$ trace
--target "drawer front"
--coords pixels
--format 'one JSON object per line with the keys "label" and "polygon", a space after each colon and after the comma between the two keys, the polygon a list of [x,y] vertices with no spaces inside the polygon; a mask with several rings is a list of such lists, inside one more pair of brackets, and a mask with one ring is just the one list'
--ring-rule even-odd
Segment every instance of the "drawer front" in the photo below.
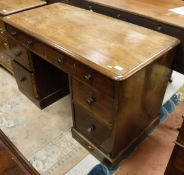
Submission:
{"label": "drawer front", "polygon": [[75,73],[74,60],[67,56],[68,55],[63,54],[60,52],[48,46],[46,46],[46,55],[47,61],[48,61],[56,66],[61,69],[68,73],[73,74]]}
{"label": "drawer front", "polygon": [[34,75],[35,74],[31,73],[25,69],[17,63],[14,61],[12,61],[13,66],[14,70],[14,74],[19,88],[21,92],[22,92],[29,97],[34,98],[32,99],[37,99],[38,97],[38,95],[36,91],[36,85],[34,77]]}
{"label": "drawer front", "polygon": [[93,88],[97,89],[98,90],[102,93],[104,93],[112,97],[114,97],[114,86],[113,81],[97,72],[93,70],[86,66],[79,63],[76,63],[75,66],[75,74],[71,75],[73,76],[77,78],[77,79],[82,81],[86,84]]}
{"label": "drawer front", "polygon": [[94,144],[99,148],[100,148],[106,152],[106,153],[110,153],[111,149],[112,139],[112,129],[107,127],[106,125],[102,124],[97,120],[90,115],[86,110],[79,105],[78,104],[74,104],[74,127],[83,135]]}
{"label": "drawer front", "polygon": [[33,65],[30,57],[29,56],[29,55],[25,48],[20,45],[16,40],[12,39],[9,36],[9,45],[12,55],[13,59],[20,64],[30,71],[33,71]]}
{"label": "drawer front", "polygon": [[112,120],[113,114],[113,98],[104,94],[94,90],[85,85],[79,81],[78,81],[73,78],[72,81],[72,91],[73,97],[72,97],[74,102],[78,103],[84,107],[88,111],[93,114],[94,117],[97,118],[108,125],[112,126],[113,118]]}
{"label": "drawer front", "polygon": [[15,28],[8,25],[7,26],[7,30],[9,35],[13,37],[14,39],[19,41],[26,46],[26,47],[34,52],[39,55],[43,57],[45,56],[45,45],[36,39],[16,29]]}

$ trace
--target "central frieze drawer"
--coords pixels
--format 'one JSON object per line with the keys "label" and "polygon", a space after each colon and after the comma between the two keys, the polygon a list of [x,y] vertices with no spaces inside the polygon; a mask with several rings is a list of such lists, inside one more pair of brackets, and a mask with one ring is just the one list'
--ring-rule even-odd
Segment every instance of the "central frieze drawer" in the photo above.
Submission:
{"label": "central frieze drawer", "polygon": [[74,74],[75,72],[75,67],[74,60],[66,55],[48,46],[46,46],[46,55],[47,61],[51,62],[53,64],[59,68],[67,72],[67,73]]}
{"label": "central frieze drawer", "polygon": [[92,117],[90,113],[89,113],[83,108],[79,105],[75,104],[74,110],[75,114],[74,113],[75,121],[75,128],[81,133],[88,139],[93,143],[96,144],[107,153],[110,153],[111,149],[112,137],[112,129],[101,123],[99,121]]}
{"label": "central frieze drawer", "polygon": [[78,103],[81,105],[91,113],[97,118],[103,122],[109,124],[107,125],[112,125],[113,121],[113,102],[114,102],[112,97],[106,95],[106,94],[98,92],[99,91],[90,88],[79,81],[78,81],[73,78],[72,81],[72,85],[73,101]]}

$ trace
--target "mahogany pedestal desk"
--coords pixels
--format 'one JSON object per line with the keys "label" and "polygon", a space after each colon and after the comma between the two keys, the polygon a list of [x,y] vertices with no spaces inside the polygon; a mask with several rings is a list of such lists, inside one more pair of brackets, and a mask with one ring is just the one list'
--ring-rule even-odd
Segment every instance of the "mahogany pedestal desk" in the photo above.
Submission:
{"label": "mahogany pedestal desk", "polygon": [[46,3],[46,2],[39,0],[0,0],[0,65],[7,69],[7,70],[13,74],[13,69],[11,63],[12,57],[14,57],[11,53],[9,49],[7,38],[7,34],[5,29],[4,24],[2,20],[2,17],[16,13],[22,11],[29,9],[30,9],[45,5]]}
{"label": "mahogany pedestal desk", "polygon": [[[48,3],[61,2],[76,6],[90,10],[96,12],[110,16],[118,19],[136,24],[162,33],[167,34],[180,39],[181,44],[177,53],[175,56],[173,65],[172,69],[184,74],[184,1],[180,0],[47,0]],[[180,13],[175,12],[170,10],[180,8],[181,6]]]}
{"label": "mahogany pedestal desk", "polygon": [[[108,165],[112,166],[118,163],[130,149],[134,147],[149,130],[156,126],[159,122],[160,110],[167,85],[171,72],[171,67],[176,48],[179,44],[179,40],[175,38],[138,26],[79,8],[61,3],[54,4],[27,11],[4,18],[9,38],[9,43],[12,51],[16,56],[13,62],[16,80],[21,91],[34,101],[36,91],[38,101],[41,93],[46,89],[61,87],[66,88],[68,84],[66,79],[67,73],[69,76],[71,99],[73,114],[73,124],[72,133],[74,138],[76,139],[98,158]],[[31,75],[36,77],[34,82],[31,81]],[[53,82],[42,87],[47,82]],[[60,86],[54,86],[56,81]]]}

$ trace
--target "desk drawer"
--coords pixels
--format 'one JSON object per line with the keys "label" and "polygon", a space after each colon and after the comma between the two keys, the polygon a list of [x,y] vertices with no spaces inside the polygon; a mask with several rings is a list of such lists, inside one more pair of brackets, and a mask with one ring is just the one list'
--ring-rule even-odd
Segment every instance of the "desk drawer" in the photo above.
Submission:
{"label": "desk drawer", "polygon": [[12,39],[9,36],[9,46],[12,53],[12,56],[14,60],[23,66],[30,71],[33,71],[33,66],[31,58],[30,60],[30,55],[26,49],[19,44],[16,40]]}
{"label": "desk drawer", "polygon": [[29,97],[36,99],[38,98],[38,94],[36,90],[36,85],[34,75],[35,74],[31,73],[25,69],[17,63],[14,61],[12,61],[13,66],[14,70],[15,77],[19,88],[23,93]]}
{"label": "desk drawer", "polygon": [[86,109],[100,120],[105,123],[112,126],[113,120],[113,98],[97,91],[86,86],[82,83],[81,82],[76,80],[73,77],[72,82],[72,87],[73,101],[78,103],[84,107]]}
{"label": "desk drawer", "polygon": [[25,46],[37,54],[43,57],[45,56],[45,45],[36,39],[16,29],[8,25],[7,26],[7,30],[9,35],[13,37],[15,39],[21,42]]}
{"label": "desk drawer", "polygon": [[79,63],[76,63],[75,66],[75,74],[72,75],[77,78],[77,79],[82,81],[86,84],[93,88],[97,89],[98,90],[102,93],[104,93],[112,97],[114,97],[114,86],[113,81],[97,72],[86,66]]}
{"label": "desk drawer", "polygon": [[46,46],[46,57],[48,61],[64,71],[69,73],[72,74],[75,72],[74,61],[73,59],[72,59],[66,55],[48,46]]}
{"label": "desk drawer", "polygon": [[97,146],[104,150],[107,153],[109,153],[111,148],[110,147],[111,144],[109,143],[112,143],[112,129],[107,127],[107,126],[102,124],[97,120],[92,117],[88,112],[79,105],[75,104],[74,109],[75,114],[74,115],[75,125],[74,127],[83,135],[89,140]]}

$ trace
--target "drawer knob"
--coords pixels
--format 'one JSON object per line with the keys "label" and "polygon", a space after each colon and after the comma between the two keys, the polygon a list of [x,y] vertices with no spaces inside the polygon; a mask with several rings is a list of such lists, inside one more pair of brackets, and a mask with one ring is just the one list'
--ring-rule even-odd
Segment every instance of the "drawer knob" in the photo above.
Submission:
{"label": "drawer knob", "polygon": [[64,65],[64,58],[62,56],[58,58],[58,63],[62,65],[63,63]]}
{"label": "drawer knob", "polygon": [[91,96],[90,95],[87,99],[87,103],[90,105],[94,104],[96,100],[95,101],[95,97]]}
{"label": "drawer knob", "polygon": [[18,57],[22,55],[22,51],[19,51],[15,53],[15,56]]}
{"label": "drawer knob", "polygon": [[91,133],[95,131],[96,128],[94,124],[92,124],[87,130],[87,132]]}
{"label": "drawer knob", "polygon": [[158,25],[157,29],[159,32],[162,28],[162,26],[160,25]]}
{"label": "drawer knob", "polygon": [[33,40],[31,39],[27,41],[27,45],[31,46],[32,44],[33,46]]}
{"label": "drawer knob", "polygon": [[17,34],[17,32],[16,31],[12,31],[11,34],[12,36],[16,36]]}
{"label": "drawer knob", "polygon": [[92,75],[89,73],[84,75],[84,79],[88,81],[92,81],[93,79]]}
{"label": "drawer knob", "polygon": [[26,77],[22,77],[20,80],[20,82],[24,82],[26,79]]}

